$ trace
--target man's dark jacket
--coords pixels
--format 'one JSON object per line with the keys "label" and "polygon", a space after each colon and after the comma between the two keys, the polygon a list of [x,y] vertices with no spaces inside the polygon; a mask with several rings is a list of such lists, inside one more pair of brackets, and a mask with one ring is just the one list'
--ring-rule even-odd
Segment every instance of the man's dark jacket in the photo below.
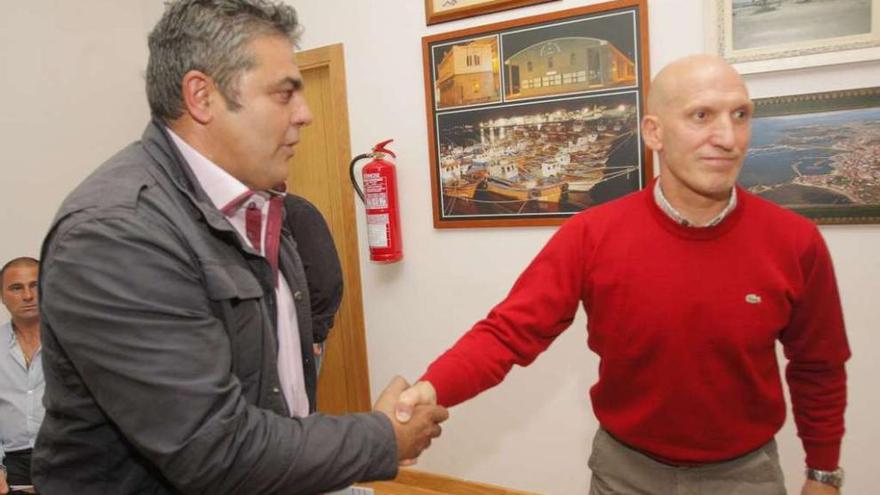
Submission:
{"label": "man's dark jacket", "polygon": [[[277,373],[276,310],[274,284],[267,261],[243,243],[229,222],[210,202],[159,121],[147,126],[142,138],[104,163],[64,201],[44,243],[40,273],[43,359],[46,379],[46,414],[33,455],[33,478],[41,495],[72,494],[312,494],[338,488],[356,480],[389,478],[396,475],[396,442],[390,422],[380,413],[365,413],[336,417],[314,414],[306,418],[290,418]],[[316,379],[314,371],[309,293],[296,246],[285,225],[279,264],[295,298],[308,396],[314,406]]]}
{"label": "man's dark jacket", "polygon": [[304,198],[293,194],[287,194],[284,201],[286,222],[297,245],[297,251],[302,262],[307,282],[311,305],[312,331],[315,343],[321,343],[326,340],[334,322],[337,311],[341,303],[343,291],[343,277],[339,257],[329,228],[320,211],[310,202]]}

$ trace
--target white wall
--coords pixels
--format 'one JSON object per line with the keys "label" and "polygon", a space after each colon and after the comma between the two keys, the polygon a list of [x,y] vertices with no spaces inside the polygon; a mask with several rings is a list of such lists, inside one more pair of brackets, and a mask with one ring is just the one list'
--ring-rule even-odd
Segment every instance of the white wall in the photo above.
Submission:
{"label": "white wall", "polygon": [[[341,42],[345,45],[352,146],[353,153],[367,152],[375,142],[394,137],[393,149],[398,153],[405,255],[404,262],[391,266],[373,265],[361,257],[372,392],[375,396],[396,372],[414,381],[431,361],[504,296],[519,272],[552,234],[553,228],[434,230],[432,224],[421,36],[595,3],[587,0],[564,0],[425,28],[422,0],[287,0],[298,8],[305,28],[303,49]],[[582,314],[570,329],[528,369],[515,369],[502,385],[454,409],[441,437],[421,458],[419,468],[553,495],[586,493],[588,444],[597,425],[585,395],[597,376],[597,359],[585,346],[585,319]],[[880,431],[874,419],[880,400],[872,379],[880,370],[872,356],[880,350],[876,327],[880,312],[876,303],[880,287],[880,226],[822,226],[836,264],[854,358],[849,364],[851,402],[847,412],[848,430],[841,462],[848,470],[848,493],[870,493],[874,491],[876,457],[871,447],[880,443]],[[703,0],[651,0],[649,7],[650,55],[652,72],[680,56],[703,50]],[[880,62],[749,77],[753,97],[880,85]],[[803,452],[789,422],[778,438],[791,493],[798,493],[802,480]],[[359,214],[360,241],[365,250],[364,224]]]}
{"label": "white wall", "polygon": [[[433,230],[432,221],[421,52],[421,36],[497,21],[594,3],[586,0],[567,0],[425,28],[422,0],[287,0],[298,8],[306,28],[303,49],[341,42],[345,44],[353,152],[364,152],[381,139],[392,137],[399,156],[406,260],[393,266],[376,266],[361,258],[372,385],[374,397],[396,372],[415,380],[429,362],[505,295],[516,276],[550,236],[552,228]],[[111,153],[139,136],[148,116],[142,76],[146,60],[146,34],[162,11],[161,0],[90,0],[86,2],[34,0],[6,3],[0,22],[0,93],[3,97],[0,130],[3,158],[0,167],[0,261],[23,254],[35,255],[56,207],[71,188]],[[422,458],[419,468],[551,494],[586,493],[588,444],[596,425],[585,394],[596,378],[597,359],[585,348],[584,316],[527,370],[515,369],[502,385],[454,409],[443,435]],[[880,430],[873,419],[880,403],[872,378],[880,373],[872,354],[880,353],[880,341],[873,330],[880,314],[876,301],[880,288],[880,226],[822,227],[836,263],[854,357],[849,365],[851,400],[842,462],[848,469],[848,493],[872,493],[876,466],[873,447],[880,443]],[[653,71],[675,58],[702,49],[702,2],[698,0],[651,0],[650,5],[650,53]],[[754,97],[880,84],[880,62],[857,65],[749,78]],[[802,451],[789,425],[778,437],[792,494],[801,481]]]}
{"label": "white wall", "polygon": [[[143,73],[147,58],[146,35],[163,9],[159,0],[90,0],[86,2],[59,0],[30,0],[26,2],[4,2],[0,19],[0,93],[3,103],[0,112],[0,141],[3,154],[0,163],[0,255],[2,262],[17,256],[38,257],[42,240],[59,204],[71,189],[114,151],[138,138],[149,116],[144,89]],[[0,322],[8,317],[4,307],[0,306]]]}

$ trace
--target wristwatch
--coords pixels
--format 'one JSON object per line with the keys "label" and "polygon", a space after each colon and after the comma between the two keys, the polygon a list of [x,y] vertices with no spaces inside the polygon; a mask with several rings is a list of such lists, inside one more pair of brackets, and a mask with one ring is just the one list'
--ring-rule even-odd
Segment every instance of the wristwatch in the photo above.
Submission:
{"label": "wristwatch", "polygon": [[806,471],[806,475],[808,479],[832,486],[839,489],[843,484],[844,478],[844,470],[839,466],[835,471],[827,471],[809,468]]}

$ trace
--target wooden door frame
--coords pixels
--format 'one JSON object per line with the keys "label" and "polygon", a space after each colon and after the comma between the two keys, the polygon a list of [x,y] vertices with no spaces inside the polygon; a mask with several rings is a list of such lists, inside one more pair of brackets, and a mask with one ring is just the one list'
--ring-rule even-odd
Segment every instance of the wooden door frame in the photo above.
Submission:
{"label": "wooden door frame", "polygon": [[[339,338],[344,342],[341,348],[345,377],[348,389],[347,412],[366,411],[371,410],[370,387],[369,382],[359,256],[359,243],[356,229],[345,229],[334,234],[345,280],[344,297],[350,303],[340,306],[340,314],[351,324],[351,331],[340,334]],[[331,96],[332,114],[339,117],[339,121],[333,130],[337,147],[327,150],[328,156],[332,158],[333,167],[328,171],[333,183],[337,184],[339,192],[332,202],[330,215],[336,225],[356,225],[355,206],[348,171],[351,154],[343,44],[336,44],[297,52],[296,60],[301,72],[324,67],[328,72]]]}

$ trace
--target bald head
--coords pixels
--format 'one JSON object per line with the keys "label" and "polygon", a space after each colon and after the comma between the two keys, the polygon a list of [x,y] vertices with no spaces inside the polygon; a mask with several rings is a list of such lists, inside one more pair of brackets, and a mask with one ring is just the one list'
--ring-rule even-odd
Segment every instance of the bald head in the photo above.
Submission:
{"label": "bald head", "polygon": [[738,86],[748,95],[744,81],[734,68],[718,55],[708,54],[696,54],[679,59],[664,67],[655,77],[651,85],[647,103],[647,113],[652,114],[661,114],[675,101],[687,97],[692,89],[714,84],[715,81],[723,81],[729,85]]}
{"label": "bald head", "polygon": [[648,100],[648,109],[642,120],[642,138],[647,146],[657,152],[661,165],[659,183],[664,195],[671,205],[695,225],[704,225],[721,211],[726,205],[745,157],[750,136],[750,122],[753,106],[743,79],[727,62],[715,55],[695,55],[678,60],[666,66],[655,77]]}

